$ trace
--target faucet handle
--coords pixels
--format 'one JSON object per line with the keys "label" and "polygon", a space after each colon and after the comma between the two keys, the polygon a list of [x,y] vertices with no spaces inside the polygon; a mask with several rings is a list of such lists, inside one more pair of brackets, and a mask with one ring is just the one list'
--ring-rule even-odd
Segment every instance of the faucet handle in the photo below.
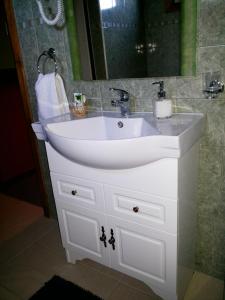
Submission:
{"label": "faucet handle", "polygon": [[118,93],[120,97],[120,101],[124,101],[125,102],[129,100],[129,93],[126,91],[122,89],[113,88],[109,88],[110,91],[114,91]]}
{"label": "faucet handle", "polygon": [[154,84],[159,84],[160,89],[164,89],[164,81],[158,81],[151,83],[153,84],[156,85]]}

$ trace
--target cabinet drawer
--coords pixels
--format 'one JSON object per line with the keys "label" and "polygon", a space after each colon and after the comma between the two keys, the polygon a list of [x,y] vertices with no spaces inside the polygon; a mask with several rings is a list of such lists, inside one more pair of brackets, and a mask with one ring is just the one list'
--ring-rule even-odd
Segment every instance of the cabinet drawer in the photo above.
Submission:
{"label": "cabinet drawer", "polygon": [[54,195],[56,201],[66,201],[74,205],[78,205],[83,207],[95,209],[104,209],[103,190],[103,185],[90,181],[74,177],[66,176],[59,174],[55,173],[51,173],[51,177]]}
{"label": "cabinet drawer", "polygon": [[141,224],[150,226],[175,234],[177,233],[177,202],[162,198],[157,196],[153,196],[145,193],[135,191],[127,190],[112,186],[104,186],[105,197],[106,213]]}

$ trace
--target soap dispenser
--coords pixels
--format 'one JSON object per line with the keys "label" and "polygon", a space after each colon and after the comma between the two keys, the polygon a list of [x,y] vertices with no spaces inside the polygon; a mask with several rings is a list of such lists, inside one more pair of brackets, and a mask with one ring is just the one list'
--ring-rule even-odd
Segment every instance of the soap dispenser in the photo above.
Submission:
{"label": "soap dispenser", "polygon": [[172,116],[172,101],[168,99],[166,99],[166,93],[164,90],[164,82],[162,81],[156,81],[158,82],[153,82],[153,84],[159,84],[159,86],[158,99],[155,101],[154,106],[154,114],[156,118],[168,118]]}

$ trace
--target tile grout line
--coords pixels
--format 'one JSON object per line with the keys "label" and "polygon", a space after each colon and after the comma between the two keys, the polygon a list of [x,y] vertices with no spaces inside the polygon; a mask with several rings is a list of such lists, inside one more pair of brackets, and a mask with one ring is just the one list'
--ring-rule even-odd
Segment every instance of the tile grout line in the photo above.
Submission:
{"label": "tile grout line", "polygon": [[1,287],[11,294],[17,297],[17,298],[22,300],[21,296],[17,293],[14,293],[16,292],[1,284],[3,283],[0,283],[0,284],[0,289]]}
{"label": "tile grout line", "polygon": [[120,281],[118,280],[114,288],[105,299],[102,300],[105,300],[110,299],[111,296],[115,290],[119,287],[120,283]]}
{"label": "tile grout line", "polygon": [[[149,293],[145,292],[143,290],[142,291],[140,287],[140,289],[136,287],[132,286],[131,285],[127,283],[122,281],[122,279],[119,280],[121,284],[125,285],[131,289],[132,289],[141,293],[145,295],[148,295],[149,297]],[[155,295],[159,297],[159,296],[155,294],[153,290],[150,288],[149,287],[149,291]]]}
{"label": "tile grout line", "polygon": [[[48,234],[53,228],[53,225],[50,226],[52,227],[48,229],[50,230],[46,230],[48,231],[44,233],[36,239],[32,240],[32,242],[28,245],[26,246],[20,251],[8,259],[9,260],[4,261],[4,265],[5,263],[9,263],[14,259],[23,253],[23,252],[31,247],[42,238]],[[0,246],[2,247],[4,244],[4,243]],[[22,232],[21,235],[23,234]]]}
{"label": "tile grout line", "polygon": [[[121,284],[126,285],[128,287],[136,291],[140,292],[145,295],[149,295],[149,293],[145,292],[142,291],[140,287],[140,289],[136,287],[134,287],[131,285],[125,282],[123,282],[123,278],[118,278],[120,279],[116,279],[120,285]],[[113,279],[115,279],[115,277],[100,270],[92,266],[91,266],[84,262],[85,265],[89,267],[93,270],[98,272],[98,273]],[[154,295],[154,293],[149,287],[149,291],[151,291]]]}

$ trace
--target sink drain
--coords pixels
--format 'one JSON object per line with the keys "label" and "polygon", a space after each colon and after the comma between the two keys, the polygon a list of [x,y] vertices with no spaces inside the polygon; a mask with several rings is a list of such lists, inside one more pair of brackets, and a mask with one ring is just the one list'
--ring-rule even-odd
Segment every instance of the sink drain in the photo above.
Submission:
{"label": "sink drain", "polygon": [[119,128],[122,128],[124,125],[122,121],[119,121],[117,124]]}

